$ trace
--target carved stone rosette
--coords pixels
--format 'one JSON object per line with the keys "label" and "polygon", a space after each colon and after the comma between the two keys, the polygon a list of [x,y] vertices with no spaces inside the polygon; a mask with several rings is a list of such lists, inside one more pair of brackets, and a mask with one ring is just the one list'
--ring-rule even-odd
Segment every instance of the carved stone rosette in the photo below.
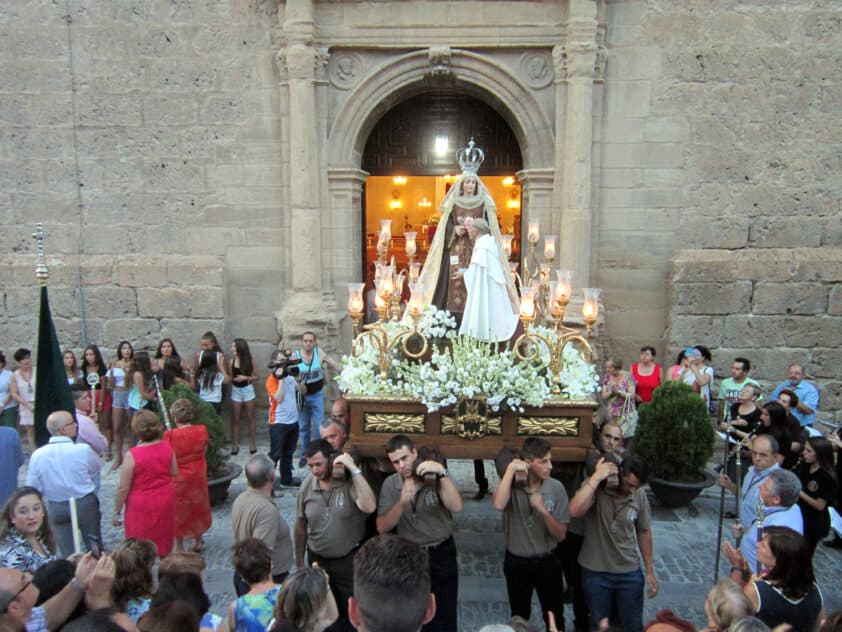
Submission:
{"label": "carved stone rosette", "polygon": [[486,401],[484,397],[477,398],[460,398],[454,408],[455,416],[442,415],[440,430],[441,434],[454,434],[462,438],[471,440],[483,437],[487,435],[502,435],[502,417],[489,417]]}
{"label": "carved stone rosette", "polygon": [[578,431],[580,419],[577,417],[520,417],[517,423],[516,436],[578,436]]}
{"label": "carved stone rosette", "polygon": [[403,434],[423,434],[425,429],[425,416],[418,414],[376,413],[365,413],[364,418],[363,427],[365,432],[376,433]]}

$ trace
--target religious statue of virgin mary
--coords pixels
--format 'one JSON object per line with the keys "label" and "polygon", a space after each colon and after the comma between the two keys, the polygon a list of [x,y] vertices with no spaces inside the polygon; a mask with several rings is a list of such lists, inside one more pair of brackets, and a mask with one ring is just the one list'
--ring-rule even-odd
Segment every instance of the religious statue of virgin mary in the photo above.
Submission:
{"label": "religious statue of virgin mary", "polygon": [[517,293],[509,270],[498,222],[496,204],[485,186],[476,174],[484,158],[484,154],[471,138],[467,147],[456,153],[462,173],[445,196],[440,206],[441,217],[419,279],[423,285],[424,302],[449,311],[455,316],[459,327],[466,308],[468,297],[463,274],[471,264],[473,245],[464,222],[467,218],[484,219],[489,225],[490,233],[497,245],[497,254],[506,279],[506,293],[509,300],[505,308],[511,310],[513,314],[519,314]]}

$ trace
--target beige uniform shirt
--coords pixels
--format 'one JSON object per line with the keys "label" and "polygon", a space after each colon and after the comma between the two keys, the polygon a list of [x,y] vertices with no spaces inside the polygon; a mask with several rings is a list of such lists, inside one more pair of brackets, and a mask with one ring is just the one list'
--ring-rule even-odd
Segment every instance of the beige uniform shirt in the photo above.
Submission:
{"label": "beige uniform shirt", "polygon": [[[503,514],[506,548],[511,554],[522,557],[531,557],[542,556],[554,551],[559,542],[550,533],[543,519],[530,505],[528,493],[524,489],[513,488],[509,502]],[[541,495],[544,507],[559,522],[568,523],[570,519],[568,507],[568,497],[563,485],[557,480],[551,478],[542,482],[536,493]]]}
{"label": "beige uniform shirt", "polygon": [[300,487],[297,505],[297,517],[307,519],[307,545],[310,550],[324,558],[338,558],[346,555],[362,542],[365,532],[366,514],[360,511],[356,503],[357,495],[351,480],[341,481],[331,481],[331,487],[322,490],[317,479],[310,473]]}
{"label": "beige uniform shirt", "polygon": [[[427,487],[422,484],[413,502],[404,509],[396,527],[397,533],[400,537],[422,546],[437,545],[452,535],[452,515],[443,504],[435,488]],[[400,500],[402,485],[402,480],[399,474],[394,473],[385,480],[382,487],[378,504],[378,516],[386,513]]]}
{"label": "beige uniform shirt", "polygon": [[584,542],[579,557],[579,562],[581,566],[595,572],[626,573],[640,568],[637,540],[637,530],[649,530],[651,526],[650,507],[644,491],[640,489],[627,496],[617,496],[601,487],[595,493],[595,500],[585,516]]}
{"label": "beige uniform shirt", "polygon": [[292,564],[293,550],[289,527],[270,498],[249,488],[236,498],[233,505],[231,518],[234,543],[249,537],[256,537],[265,543],[272,553],[272,574],[276,575],[288,572]]}

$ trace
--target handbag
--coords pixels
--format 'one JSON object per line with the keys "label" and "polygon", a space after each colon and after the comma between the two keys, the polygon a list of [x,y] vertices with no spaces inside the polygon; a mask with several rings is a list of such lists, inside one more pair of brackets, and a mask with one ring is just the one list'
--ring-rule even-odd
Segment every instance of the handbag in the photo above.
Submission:
{"label": "handbag", "polygon": [[620,416],[618,417],[617,422],[623,433],[624,438],[628,439],[635,435],[638,421],[638,413],[634,404],[631,396],[627,396],[624,401],[623,407]]}

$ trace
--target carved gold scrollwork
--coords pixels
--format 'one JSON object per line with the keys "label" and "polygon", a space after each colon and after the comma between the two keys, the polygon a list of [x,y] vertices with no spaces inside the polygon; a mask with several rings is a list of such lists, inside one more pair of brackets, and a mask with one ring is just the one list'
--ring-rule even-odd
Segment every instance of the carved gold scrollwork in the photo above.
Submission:
{"label": "carved gold scrollwork", "polygon": [[455,406],[455,416],[442,416],[440,432],[444,434],[453,434],[465,439],[476,439],[488,435],[502,435],[502,417],[489,417],[485,397],[478,398],[460,399]]}
{"label": "carved gold scrollwork", "polygon": [[365,432],[386,433],[423,434],[425,429],[425,416],[421,414],[376,413],[375,413],[365,413],[363,426]]}
{"label": "carved gold scrollwork", "polygon": [[516,436],[578,436],[578,430],[580,419],[579,417],[522,417],[518,419]]}

